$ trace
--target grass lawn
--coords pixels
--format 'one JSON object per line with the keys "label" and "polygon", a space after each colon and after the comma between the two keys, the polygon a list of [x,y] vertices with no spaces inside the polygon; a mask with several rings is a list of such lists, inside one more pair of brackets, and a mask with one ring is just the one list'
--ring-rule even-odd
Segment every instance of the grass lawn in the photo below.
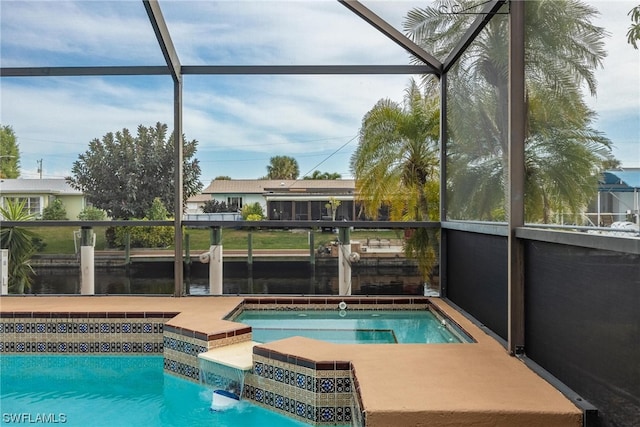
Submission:
{"label": "grass lawn", "polygon": [[[252,230],[252,249],[305,249],[309,247],[308,230]],[[31,227],[30,229],[39,235],[46,247],[38,253],[47,254],[75,254],[74,237],[74,231],[79,229],[75,227]],[[240,230],[228,228],[222,230],[222,245],[228,249],[247,249],[249,230]],[[402,230],[353,230],[351,234],[351,240],[359,240],[363,241],[369,238],[394,239],[401,238],[403,234]],[[207,250],[210,245],[210,229],[187,229],[185,233],[189,235],[189,245],[191,250]],[[337,239],[337,234],[314,231],[314,246],[317,247]],[[96,234],[96,250],[107,250],[105,236],[105,227],[97,227],[93,229]]]}

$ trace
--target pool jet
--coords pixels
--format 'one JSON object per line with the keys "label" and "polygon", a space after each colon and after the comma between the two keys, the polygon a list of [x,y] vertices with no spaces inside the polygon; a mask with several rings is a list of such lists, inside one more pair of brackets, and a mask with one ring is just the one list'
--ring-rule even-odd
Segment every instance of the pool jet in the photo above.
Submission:
{"label": "pool jet", "polygon": [[213,391],[211,406],[211,411],[224,411],[229,409],[235,406],[239,403],[240,399],[239,395],[235,393],[234,389],[227,390],[221,389],[217,389]]}
{"label": "pool jet", "polygon": [[200,383],[213,390],[210,408],[213,411],[224,411],[230,409],[239,404],[242,397],[246,375],[252,367],[252,350],[256,342],[249,341],[212,349],[207,352],[198,354],[200,373]]}

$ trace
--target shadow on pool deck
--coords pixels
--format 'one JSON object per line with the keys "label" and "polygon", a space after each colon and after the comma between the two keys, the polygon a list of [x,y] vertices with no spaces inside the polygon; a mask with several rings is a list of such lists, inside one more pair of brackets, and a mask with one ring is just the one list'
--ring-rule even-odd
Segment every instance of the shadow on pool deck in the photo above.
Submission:
{"label": "shadow on pool deck", "polygon": [[[333,344],[300,337],[296,337],[260,345],[262,348],[313,360],[344,360],[351,361],[357,380],[367,426],[460,426],[464,425],[485,426],[582,426],[582,411],[568,399],[518,359],[509,355],[502,345],[440,299],[435,298],[430,300],[476,339],[476,343],[454,344]],[[243,301],[244,297],[186,297],[182,298],[149,296],[39,297],[8,296],[0,298],[0,312],[45,312],[68,313],[117,312],[152,312],[181,313],[169,321],[174,326],[211,333],[230,330],[236,324],[222,319]],[[373,303],[376,298],[349,297]]]}

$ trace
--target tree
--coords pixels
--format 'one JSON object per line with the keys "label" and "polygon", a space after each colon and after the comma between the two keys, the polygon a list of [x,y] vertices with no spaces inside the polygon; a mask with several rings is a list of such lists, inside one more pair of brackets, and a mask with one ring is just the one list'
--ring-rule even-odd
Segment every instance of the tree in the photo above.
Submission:
{"label": "tree", "polygon": [[[598,11],[578,1],[544,0],[526,3],[525,69],[528,112],[526,144],[526,215],[528,221],[539,220],[548,221],[552,210],[575,209],[586,205],[597,184],[597,171],[610,149],[610,141],[589,126],[595,115],[584,103],[581,90],[584,85],[593,96],[596,92],[595,69],[601,66],[605,55],[603,39],[606,31],[590,22]],[[448,212],[452,218],[493,220],[505,220],[505,188],[508,159],[508,18],[500,15],[494,17],[449,72],[448,93]],[[409,11],[404,27],[417,43],[438,57],[447,57],[477,14],[472,14],[474,3],[464,0],[455,2],[464,13],[441,13],[453,9],[453,2],[440,0],[430,7]]]}
{"label": "tree", "polygon": [[332,220],[335,221],[337,212],[338,209],[341,204],[340,200],[334,197],[329,197],[329,202],[325,204],[325,209],[326,207],[327,211],[331,213]]}
{"label": "tree", "polygon": [[17,139],[13,130],[10,126],[0,126],[0,178],[12,179],[19,178],[20,174],[19,169],[20,160],[19,146],[17,142]]}
{"label": "tree", "polygon": [[307,180],[334,180],[341,179],[341,174],[338,173],[322,172],[318,170],[314,170],[311,176],[305,176],[304,179]]}
{"label": "tree", "polygon": [[412,80],[408,88],[402,105],[388,99],[382,99],[364,116],[360,131],[359,144],[351,159],[351,169],[356,179],[356,193],[366,216],[376,218],[381,207],[387,205],[390,209],[390,219],[395,220],[422,220],[437,219],[437,199],[430,199],[428,194],[431,187],[438,185],[438,159],[439,113],[437,99],[423,97],[416,82]]}
{"label": "tree", "polygon": [[275,156],[270,158],[270,163],[267,167],[268,173],[266,179],[287,179],[294,180],[298,178],[299,174],[299,167],[297,162],[294,158],[287,156]]}
{"label": "tree", "polygon": [[[128,129],[104,135],[102,140],[96,139],[90,142],[89,149],[74,162],[72,169],[73,176],[66,178],[71,186],[84,192],[88,202],[97,208],[106,211],[111,218],[121,219],[140,218],[144,216],[157,196],[170,212],[174,212],[174,148],[173,133],[167,138],[167,125],[158,123],[154,126],[146,127],[139,125],[135,136],[130,133]],[[187,198],[198,193],[202,187],[199,178],[201,170],[197,159],[192,159],[197,149],[198,142],[194,140],[188,141],[183,135],[183,207]]]}
{"label": "tree", "polygon": [[561,97],[555,96],[545,97],[548,91],[533,87],[529,95],[529,134],[526,140],[525,151],[525,171],[526,175],[525,188],[525,204],[526,220],[531,222],[540,220],[544,223],[556,222],[552,216],[555,212],[559,218],[572,217],[574,224],[581,220],[580,216],[589,201],[593,200],[597,193],[599,171],[602,167],[603,163],[610,155],[610,142],[600,132],[588,126],[595,114],[588,109],[578,92],[568,93]]}
{"label": "tree", "polygon": [[213,179],[215,180],[229,180],[233,179],[229,176],[218,176]]}
{"label": "tree", "polygon": [[611,157],[604,161],[602,167],[603,165],[603,170],[622,170],[622,166],[621,161],[613,157]]}
{"label": "tree", "polygon": [[628,43],[632,45],[636,49],[638,49],[638,42],[640,39],[640,4],[631,10],[628,14],[631,18],[632,23],[628,30],[627,35],[627,39]]}
{"label": "tree", "polygon": [[50,204],[50,205],[43,209],[42,218],[44,220],[67,220],[67,213],[63,203],[60,199],[56,198]]}
{"label": "tree", "polygon": [[[30,289],[32,282],[32,276],[35,274],[30,264],[30,259],[36,251],[36,247],[34,243],[38,238],[38,235],[29,229],[22,227],[2,227],[0,230],[0,247],[3,249],[8,249],[9,255],[8,273],[9,285],[9,289],[15,293],[23,294],[25,289]],[[19,202],[14,201],[7,199],[4,207],[0,207],[0,214],[5,221],[29,221],[35,219],[34,215],[29,213],[24,200]]]}
{"label": "tree", "polygon": [[[425,221],[438,219],[438,180],[439,175],[438,158],[439,118],[438,99],[424,97],[415,81],[411,80],[402,105],[385,98],[381,100],[364,116],[360,132],[358,146],[351,159],[351,169],[356,179],[357,199],[367,216],[376,218],[381,208],[388,207],[391,221],[413,220]],[[406,241],[405,251],[407,255],[417,260],[424,279],[428,280],[436,260],[434,249],[435,237],[428,229],[420,228]]]}

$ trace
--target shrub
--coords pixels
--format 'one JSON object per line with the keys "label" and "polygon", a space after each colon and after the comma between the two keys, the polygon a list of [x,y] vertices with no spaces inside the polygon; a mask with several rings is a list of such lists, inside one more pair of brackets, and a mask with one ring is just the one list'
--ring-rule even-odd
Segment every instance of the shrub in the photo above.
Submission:
{"label": "shrub", "polygon": [[174,233],[173,232],[173,227],[169,226],[127,226],[125,227],[110,227],[105,231],[105,235],[107,242],[110,247],[124,248],[126,244],[126,238],[128,232],[130,236],[130,248],[165,248],[170,246],[173,242]]}
{"label": "shrub", "polygon": [[250,214],[245,218],[244,218],[245,220],[250,221],[260,221],[263,219],[261,215],[257,214]]}
{"label": "shrub", "polygon": [[68,220],[66,210],[61,200],[56,198],[48,206],[43,209],[42,218],[44,220]]}
{"label": "shrub", "polygon": [[[169,226],[126,226],[124,227],[108,227],[105,233],[105,235],[108,246],[113,247],[124,248],[126,244],[127,233],[130,237],[130,248],[164,248],[168,247],[173,243],[174,235],[173,227]],[[147,217],[143,220],[150,220],[159,221],[168,219],[169,214],[160,198],[155,198],[151,206],[147,212]]]}
{"label": "shrub", "polygon": [[85,220],[92,221],[104,220],[106,217],[106,212],[93,206],[88,206],[80,212],[78,216],[78,220]]}
{"label": "shrub", "polygon": [[151,206],[146,213],[146,218],[150,220],[165,220],[169,217],[169,213],[165,206],[160,198],[156,197],[153,201]]}
{"label": "shrub", "polygon": [[204,213],[214,213],[227,212],[231,212],[236,211],[230,209],[224,201],[221,202],[217,200],[208,200],[203,203],[202,209]]}
{"label": "shrub", "polygon": [[242,218],[245,220],[254,221],[258,221],[264,219],[264,212],[262,207],[259,202],[254,202],[256,203],[245,205],[242,209]]}

